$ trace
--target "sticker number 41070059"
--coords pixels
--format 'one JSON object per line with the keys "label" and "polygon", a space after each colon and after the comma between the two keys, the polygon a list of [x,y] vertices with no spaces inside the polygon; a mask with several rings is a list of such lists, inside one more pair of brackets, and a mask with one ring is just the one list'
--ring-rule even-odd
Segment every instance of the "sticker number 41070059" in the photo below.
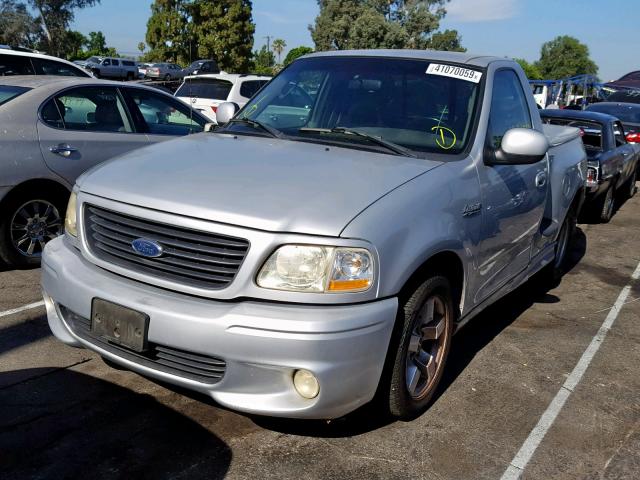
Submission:
{"label": "sticker number 41070059", "polygon": [[433,63],[428,66],[426,73],[428,74],[444,76],[464,80],[475,83],[479,83],[482,76],[482,72],[463,68],[457,66],[438,64],[433,64]]}

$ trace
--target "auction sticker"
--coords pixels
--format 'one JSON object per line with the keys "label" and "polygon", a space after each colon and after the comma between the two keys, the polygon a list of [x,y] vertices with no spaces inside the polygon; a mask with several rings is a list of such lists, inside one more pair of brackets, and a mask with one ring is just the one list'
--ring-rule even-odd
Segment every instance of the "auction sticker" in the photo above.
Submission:
{"label": "auction sticker", "polygon": [[476,83],[480,82],[482,76],[482,72],[463,68],[461,67],[449,65],[437,64],[432,63],[428,67],[426,73],[428,74],[444,76]]}

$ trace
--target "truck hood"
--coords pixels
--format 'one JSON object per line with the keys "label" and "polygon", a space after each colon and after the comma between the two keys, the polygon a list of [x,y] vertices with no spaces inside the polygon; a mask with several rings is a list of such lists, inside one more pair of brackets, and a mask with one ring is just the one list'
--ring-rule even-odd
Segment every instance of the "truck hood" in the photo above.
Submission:
{"label": "truck hood", "polygon": [[396,187],[441,164],[440,162],[304,142],[249,136],[204,133],[157,144],[131,152],[101,165],[81,177],[78,181],[81,191],[125,203],[212,221],[269,231],[338,236],[349,221],[368,206]]}

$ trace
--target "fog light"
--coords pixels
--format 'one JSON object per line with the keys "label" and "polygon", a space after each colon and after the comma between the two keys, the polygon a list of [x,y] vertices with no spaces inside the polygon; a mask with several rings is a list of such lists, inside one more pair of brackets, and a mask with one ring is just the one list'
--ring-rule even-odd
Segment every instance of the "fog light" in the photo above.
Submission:
{"label": "fog light", "polygon": [[306,370],[298,370],[294,372],[293,380],[294,386],[297,392],[303,397],[309,399],[315,398],[319,392],[319,384],[317,378],[310,372]]}

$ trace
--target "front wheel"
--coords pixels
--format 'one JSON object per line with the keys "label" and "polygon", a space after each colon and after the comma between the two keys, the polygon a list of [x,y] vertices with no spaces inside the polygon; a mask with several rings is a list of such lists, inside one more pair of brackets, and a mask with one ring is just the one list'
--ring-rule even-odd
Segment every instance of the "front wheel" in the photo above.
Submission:
{"label": "front wheel", "polygon": [[606,192],[603,199],[599,205],[600,209],[599,218],[600,222],[604,223],[608,223],[611,219],[613,215],[614,207],[615,203],[614,186],[614,181],[613,179],[611,185]]}
{"label": "front wheel", "polygon": [[400,418],[410,418],[421,412],[430,402],[441,379],[451,343],[455,316],[451,286],[447,278],[437,275],[429,278],[417,287],[400,308],[398,320],[401,331],[399,341],[394,345],[390,345],[388,360],[391,364],[391,373],[381,391],[387,402],[388,411],[394,416]]}
{"label": "front wheel", "polygon": [[632,172],[631,176],[627,182],[625,192],[627,198],[631,198],[635,195],[636,191],[637,172],[638,171],[634,169],[633,174]]}
{"label": "front wheel", "polygon": [[22,268],[38,265],[45,245],[49,241],[63,233],[63,222],[67,199],[54,195],[44,195],[34,198],[18,197],[8,202],[0,220],[0,258],[11,267]]}

